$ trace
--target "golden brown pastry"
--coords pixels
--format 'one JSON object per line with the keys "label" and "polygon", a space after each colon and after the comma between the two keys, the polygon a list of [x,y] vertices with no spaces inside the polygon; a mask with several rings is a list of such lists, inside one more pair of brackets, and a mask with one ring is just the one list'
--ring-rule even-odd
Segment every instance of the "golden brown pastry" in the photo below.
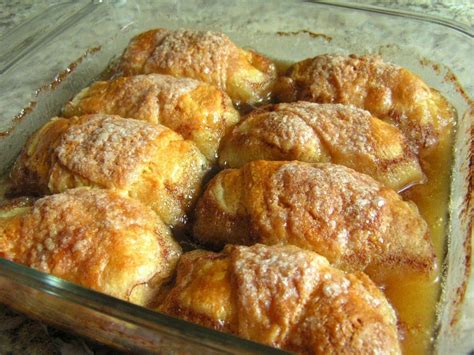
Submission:
{"label": "golden brown pastry", "polygon": [[370,115],[367,111],[350,106],[335,104],[319,104],[301,101],[295,103],[266,106],[252,112],[225,137],[219,156],[220,165],[237,168],[252,160],[297,160],[309,162],[331,162],[344,165],[371,176],[388,187],[398,191],[425,180],[417,157],[403,135],[397,128]]}
{"label": "golden brown pastry", "polygon": [[0,257],[49,273],[89,288],[141,305],[146,305],[154,299],[162,283],[171,277],[181,253],[179,245],[172,239],[170,230],[156,215],[152,210],[135,200],[121,196],[115,192],[100,189],[78,188],[62,193],[42,198],[33,203],[7,205],[0,208]]}
{"label": "golden brown pastry", "polygon": [[276,70],[274,65],[270,60],[255,52],[238,48],[224,33],[206,31],[153,29],[140,34],[133,38],[124,53],[119,66],[119,72],[125,76],[153,73],[168,74],[177,77],[188,77],[196,79],[212,84],[225,91],[235,103],[240,103],[252,105],[269,100],[269,94],[276,78]]}
{"label": "golden brown pastry", "polygon": [[221,254],[198,250],[183,255],[178,264],[176,283],[158,309],[162,312],[212,328],[276,347],[300,353],[315,354],[378,354],[401,354],[397,333],[395,313],[381,292],[364,273],[347,274],[330,266],[327,260],[318,254],[291,246],[274,246],[256,245],[249,247],[228,245]]}
{"label": "golden brown pastry", "polygon": [[418,76],[406,69],[390,63],[385,63],[379,56],[357,56],[321,55],[295,64],[288,70],[287,77],[281,81],[279,98],[285,101],[303,100],[321,103],[335,103],[350,104],[367,110],[377,117],[397,126],[402,131],[417,150],[424,151],[436,145],[440,136],[452,122],[452,113],[449,104],[435,91],[430,89]]}
{"label": "golden brown pastry", "polygon": [[122,194],[139,200],[156,211],[167,224],[172,226],[179,225],[185,222],[186,215],[199,193],[201,183],[209,167],[206,159],[192,142],[183,140],[181,136],[166,127],[132,119],[126,119],[114,116],[96,114],[77,117],[69,119],[55,118],[31,137],[17,161],[11,173],[11,177],[17,192],[27,191],[36,185],[41,185],[41,191],[60,192],[79,186],[91,186],[112,189]]}
{"label": "golden brown pastry", "polygon": [[383,282],[386,271],[408,271],[430,276],[435,267],[435,257],[427,226],[413,203],[403,201],[398,194],[365,175],[343,166],[326,163],[314,164],[294,161],[286,162],[253,161],[240,168],[224,170],[212,179],[197,204],[194,236],[201,242],[214,247],[223,247],[226,243],[249,245],[260,243],[269,245],[280,244],[292,244],[321,254],[337,267],[350,271],[365,271],[378,282]]}
{"label": "golden brown pastry", "polygon": [[44,195],[50,192],[48,188],[49,177],[55,150],[60,142],[62,134],[70,127],[76,123],[78,119],[69,120],[53,118],[33,134],[27,141],[16,161],[10,173],[11,185],[9,193],[16,195]]}
{"label": "golden brown pastry", "polygon": [[221,138],[231,127],[239,121],[239,113],[235,110],[229,97],[222,91],[211,85],[188,78],[176,78],[171,76],[156,74],[124,77],[109,81],[99,81],[82,91],[63,108],[63,115],[67,117],[98,113],[110,114],[147,121],[156,124],[162,124],[180,134],[185,138],[194,142],[209,161],[215,161]]}

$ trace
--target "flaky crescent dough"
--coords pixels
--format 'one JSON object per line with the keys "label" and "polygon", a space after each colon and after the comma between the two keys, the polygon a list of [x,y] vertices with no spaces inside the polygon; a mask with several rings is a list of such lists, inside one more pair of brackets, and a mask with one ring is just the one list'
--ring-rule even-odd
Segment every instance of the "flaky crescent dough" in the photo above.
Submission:
{"label": "flaky crescent dough", "polygon": [[114,192],[100,189],[78,188],[62,193],[42,198],[31,204],[0,207],[0,256],[7,259],[65,279],[89,288],[141,305],[146,305],[155,298],[163,282],[172,276],[176,264],[181,254],[181,248],[173,239],[170,230],[156,215],[152,210],[135,200],[121,196]]}
{"label": "flaky crescent dough", "polygon": [[274,246],[256,245],[249,247],[228,245],[221,254],[200,250],[184,254],[178,265],[176,283],[159,307],[162,312],[212,328],[276,347],[305,354],[362,354],[377,353],[400,354],[395,313],[381,292],[364,273],[347,274],[331,266],[325,258],[315,253],[292,246]]}
{"label": "flaky crescent dough", "polygon": [[221,139],[231,127],[239,121],[239,114],[234,108],[230,99],[225,92],[211,85],[188,78],[176,78],[168,75],[151,74],[128,77],[123,77],[108,81],[100,81],[81,91],[73,100],[66,104],[63,110],[64,117],[76,116],[99,113],[117,115],[123,117],[139,119],[156,124],[161,124],[182,135],[184,139],[193,141],[210,162],[214,162],[217,156],[217,152]]}
{"label": "flaky crescent dough", "polygon": [[415,149],[421,153],[427,152],[438,143],[440,136],[446,133],[453,120],[453,113],[451,107],[444,98],[435,91],[430,89],[418,76],[406,69],[390,63],[385,63],[379,56],[360,56],[320,55],[294,64],[288,71],[287,76],[282,81],[279,96],[284,101],[302,100],[323,103],[335,103],[350,104],[367,110],[377,117],[395,125],[404,133]]}
{"label": "flaky crescent dough", "polygon": [[127,119],[116,116],[96,114],[67,119],[63,118],[54,118],[31,137],[13,167],[11,175],[15,190],[19,192],[55,193],[79,186],[92,186],[110,189],[139,200],[156,211],[161,218],[170,226],[183,224],[200,191],[202,181],[210,166],[193,142],[185,140],[179,135],[166,127],[132,119]]}
{"label": "flaky crescent dough", "polygon": [[266,106],[250,113],[224,138],[219,157],[220,166],[237,168],[252,160],[296,160],[308,162],[329,162],[344,165],[371,176],[388,187],[399,191],[425,180],[417,157],[401,132],[395,127],[372,116],[367,111],[346,105],[334,104],[319,104],[301,101],[293,103]]}
{"label": "flaky crescent dough", "polygon": [[365,175],[340,165],[328,164],[312,164],[294,161],[290,162],[253,161],[240,168],[224,170],[212,179],[198,202],[195,214],[194,236],[199,242],[215,247],[222,247],[227,243],[249,245],[260,243],[269,245],[280,244],[292,244],[321,254],[337,267],[350,271],[367,271],[375,281],[383,280],[385,272],[409,272],[431,275],[437,265],[427,225],[412,202],[404,202],[398,194]]}
{"label": "flaky crescent dough", "polygon": [[270,60],[255,52],[244,50],[238,47],[223,33],[207,31],[177,30],[154,29],[140,34],[133,38],[124,53],[119,66],[119,73],[125,76],[153,73],[167,74],[177,77],[187,77],[197,79],[216,86],[226,92],[234,102],[252,105],[269,100],[270,91],[276,78],[276,67]]}

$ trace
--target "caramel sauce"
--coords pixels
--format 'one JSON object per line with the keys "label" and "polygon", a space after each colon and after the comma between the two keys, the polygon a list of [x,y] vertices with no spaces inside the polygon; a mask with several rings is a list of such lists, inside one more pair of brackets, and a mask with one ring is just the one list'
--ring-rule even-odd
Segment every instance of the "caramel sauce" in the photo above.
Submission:
{"label": "caramel sauce", "polygon": [[422,216],[428,224],[431,237],[437,258],[438,268],[436,277],[432,280],[425,280],[407,275],[400,275],[394,278],[392,283],[386,285],[385,294],[397,311],[402,335],[402,347],[405,354],[419,354],[429,352],[432,346],[437,314],[436,307],[441,291],[441,274],[446,248],[447,225],[449,216],[448,211],[450,192],[450,184],[452,157],[452,141],[453,133],[451,129],[440,141],[438,145],[429,155],[424,158],[423,169],[428,179],[427,183],[413,187],[402,193],[403,199],[415,202]]}
{"label": "caramel sauce", "polygon": [[[446,243],[451,172],[452,154],[453,128],[441,139],[439,143],[423,160],[423,169],[427,177],[427,183],[415,186],[401,193],[404,199],[413,201],[428,224],[437,259],[438,267],[435,275],[429,279],[420,275],[404,274],[392,274],[382,287],[385,294],[396,311],[398,318],[402,349],[404,354],[426,354],[432,350],[437,314],[437,305],[441,292],[441,274],[446,248]],[[3,198],[11,183],[6,175],[0,179],[0,202]],[[273,59],[275,63],[279,74],[285,73],[292,63]],[[193,250],[199,246],[185,240],[181,242],[185,250]],[[105,70],[100,79],[110,78],[111,66]],[[242,114],[251,108],[239,108]]]}
{"label": "caramel sauce", "polygon": [[319,33],[307,30],[298,30],[300,31],[288,32],[281,32],[283,31],[276,32],[277,35],[282,36],[289,36],[302,34],[307,34],[309,37],[314,38],[321,38],[328,42],[331,42],[333,38],[332,37],[328,35],[323,33]]}
{"label": "caramel sauce", "polygon": [[[417,206],[421,215],[428,224],[432,241],[437,258],[437,269],[435,274],[429,279],[425,276],[410,274],[392,274],[382,287],[386,296],[396,311],[399,321],[398,325],[403,353],[409,355],[430,353],[432,349],[437,318],[437,305],[441,292],[441,275],[446,248],[447,226],[449,217],[448,212],[452,158],[453,129],[447,129],[446,134],[440,138],[439,144],[428,154],[423,159],[422,166],[427,179],[426,183],[414,186],[401,193],[403,199],[413,201]],[[286,61],[275,61],[279,75],[284,74],[293,63]],[[446,102],[442,115],[453,115],[453,111]],[[437,103],[443,105],[442,101]]]}
{"label": "caramel sauce", "polygon": [[8,174],[1,176],[0,177],[0,202],[5,199],[5,197],[11,185],[10,180]]}

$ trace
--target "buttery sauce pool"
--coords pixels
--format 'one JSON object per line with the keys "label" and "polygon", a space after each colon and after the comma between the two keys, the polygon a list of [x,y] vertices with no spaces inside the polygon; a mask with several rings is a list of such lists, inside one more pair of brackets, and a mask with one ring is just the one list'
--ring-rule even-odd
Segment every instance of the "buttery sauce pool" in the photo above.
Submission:
{"label": "buttery sauce pool", "polygon": [[[416,204],[422,216],[428,224],[431,238],[437,258],[437,267],[436,274],[429,279],[425,276],[402,274],[393,274],[383,287],[383,291],[397,313],[399,333],[403,353],[407,355],[424,354],[430,353],[434,344],[435,329],[437,317],[437,304],[441,294],[441,272],[446,250],[448,212],[452,158],[452,145],[454,130],[448,126],[446,134],[440,138],[440,142],[423,160],[422,167],[427,179],[426,183],[414,186],[401,193],[404,200],[411,200]],[[276,60],[271,58],[276,64],[279,74],[283,74],[294,63]],[[454,114],[446,107],[445,114]]]}
{"label": "buttery sauce pool", "polygon": [[[447,230],[452,154],[452,138],[453,134],[452,130],[441,139],[437,147],[424,159],[423,168],[427,178],[427,182],[421,185],[417,185],[401,193],[404,199],[413,201],[418,207],[420,213],[428,224],[431,237],[437,258],[438,268],[435,276],[430,279],[415,275],[392,275],[388,282],[383,286],[384,293],[395,309],[398,317],[398,325],[403,353],[407,355],[429,353],[433,345],[437,312],[437,304],[441,291],[441,273],[443,261],[445,255]],[[0,200],[3,198],[9,184],[8,178],[4,175],[0,180]],[[280,73],[287,70],[291,63],[275,60]],[[250,108],[241,108],[241,111],[248,111]]]}
{"label": "buttery sauce pool", "polygon": [[439,144],[429,156],[425,158],[423,169],[428,179],[425,184],[415,186],[401,193],[404,199],[415,202],[422,216],[428,224],[432,241],[437,258],[438,269],[436,278],[430,281],[407,277],[394,278],[394,282],[387,284],[384,292],[398,313],[399,321],[399,329],[402,336],[402,348],[405,354],[420,354],[429,352],[433,344],[433,338],[435,331],[437,304],[441,291],[441,272],[446,250],[447,224],[449,216],[448,211],[450,192],[450,186],[452,155],[452,131],[440,140]]}

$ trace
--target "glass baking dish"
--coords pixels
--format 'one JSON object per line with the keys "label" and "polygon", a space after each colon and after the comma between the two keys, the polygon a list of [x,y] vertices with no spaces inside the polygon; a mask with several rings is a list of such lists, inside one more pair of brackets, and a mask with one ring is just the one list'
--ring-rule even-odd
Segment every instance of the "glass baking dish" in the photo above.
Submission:
{"label": "glass baking dish", "polygon": [[[102,75],[111,61],[120,55],[132,36],[147,29],[157,27],[206,29],[223,31],[241,46],[254,48],[271,57],[284,62],[298,60],[324,53],[378,53],[387,60],[406,67],[418,74],[431,86],[442,92],[455,107],[458,115],[452,171],[448,246],[443,275],[443,291],[439,305],[434,353],[467,353],[474,348],[474,292],[472,288],[471,265],[473,170],[473,127],[474,59],[473,30],[453,22],[404,12],[344,3],[293,1],[240,1],[236,3],[202,0],[193,2],[183,1],[157,1],[150,3],[136,1],[94,2],[86,3],[66,2],[52,6],[25,24],[5,34],[0,40],[0,174],[6,173],[30,134],[59,112],[63,104],[81,89]],[[269,353],[277,350],[163,315],[78,286],[0,258],[0,301],[28,315],[124,350],[170,353]]]}

